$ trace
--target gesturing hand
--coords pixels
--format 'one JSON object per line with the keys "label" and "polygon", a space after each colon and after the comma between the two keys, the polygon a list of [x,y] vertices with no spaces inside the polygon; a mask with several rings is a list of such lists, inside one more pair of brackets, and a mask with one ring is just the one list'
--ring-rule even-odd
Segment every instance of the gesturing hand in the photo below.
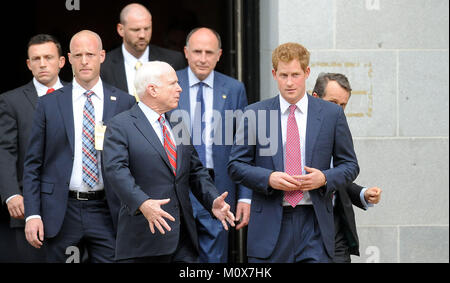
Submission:
{"label": "gesturing hand", "polygon": [[227,221],[231,226],[235,226],[234,222],[235,218],[233,214],[230,210],[230,205],[228,205],[225,201],[225,199],[228,194],[228,192],[224,192],[223,194],[215,199],[213,203],[212,211],[216,218],[220,220],[222,223],[225,230],[228,230],[228,227],[226,223]]}
{"label": "gesturing hand", "polygon": [[171,229],[164,218],[166,218],[174,222],[175,218],[161,208],[161,206],[166,204],[170,202],[170,199],[158,200],[149,199],[142,204],[139,209],[143,214],[148,221],[150,229],[153,235],[155,232],[154,226],[159,230],[161,234],[165,234],[165,229],[164,231],[163,226],[167,231],[171,231]]}

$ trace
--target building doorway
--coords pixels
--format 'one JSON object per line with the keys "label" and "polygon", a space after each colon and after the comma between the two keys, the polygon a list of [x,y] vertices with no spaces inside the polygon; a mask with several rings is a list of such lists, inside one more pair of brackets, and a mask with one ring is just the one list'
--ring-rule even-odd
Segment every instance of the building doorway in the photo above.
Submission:
{"label": "building doorway", "polygon": [[[12,1],[1,20],[4,29],[2,49],[7,70],[4,74],[3,82],[0,86],[0,93],[7,91],[27,83],[31,80],[32,76],[26,65],[27,54],[26,45],[32,36],[39,33],[47,33],[56,36],[61,43],[66,57],[69,49],[69,42],[72,35],[83,29],[89,29],[96,32],[101,36],[105,50],[108,51],[121,44],[121,39],[116,31],[120,11],[127,4],[133,2],[141,3],[151,11],[153,19],[153,32],[151,43],[182,52],[186,36],[191,29],[198,26],[204,26],[212,28],[218,31],[222,38],[223,44],[223,56],[217,66],[217,70],[235,78],[241,79],[246,85],[250,102],[256,101],[259,96],[251,85],[259,84],[259,75],[248,77],[254,71],[255,66],[259,70],[259,51],[254,38],[257,33],[258,0],[247,1],[237,0],[184,0],[180,1],[166,0],[129,1],[123,0],[99,0],[95,1],[79,0],[52,0],[48,1],[36,0],[24,1]],[[67,62],[60,75],[63,80],[72,81],[71,65]],[[240,78],[238,73],[247,74]],[[238,69],[237,62],[243,62]]]}

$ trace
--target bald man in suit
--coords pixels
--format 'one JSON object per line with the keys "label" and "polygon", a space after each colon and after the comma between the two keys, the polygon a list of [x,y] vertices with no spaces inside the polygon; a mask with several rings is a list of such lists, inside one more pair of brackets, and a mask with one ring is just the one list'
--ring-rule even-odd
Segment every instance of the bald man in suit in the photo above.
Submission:
{"label": "bald man in suit", "polygon": [[39,101],[34,115],[29,144],[25,160],[24,173],[24,194],[26,225],[25,231],[28,242],[35,248],[46,246],[47,262],[66,262],[71,254],[67,249],[75,246],[82,250],[85,246],[88,250],[90,262],[114,262],[115,241],[118,206],[118,199],[108,188],[109,184],[102,178],[101,145],[94,144],[94,140],[96,125],[108,125],[108,121],[115,115],[128,109],[136,102],[127,94],[103,82],[100,78],[100,65],[104,61],[105,55],[100,37],[92,31],[83,30],[73,36],[70,43],[70,51],[68,55],[74,74],[73,83],[56,91],[53,95],[44,97]]}

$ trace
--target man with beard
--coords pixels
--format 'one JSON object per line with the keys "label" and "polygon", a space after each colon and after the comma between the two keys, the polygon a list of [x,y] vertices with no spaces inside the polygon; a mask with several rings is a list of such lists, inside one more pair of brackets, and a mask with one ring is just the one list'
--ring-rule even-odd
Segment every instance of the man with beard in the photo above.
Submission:
{"label": "man with beard", "polygon": [[101,76],[104,81],[120,89],[133,95],[138,99],[134,87],[134,80],[136,72],[143,63],[150,61],[163,61],[168,63],[176,70],[182,69],[186,66],[186,62],[181,52],[174,51],[149,44],[152,36],[152,17],[147,8],[140,4],[132,3],[124,7],[120,14],[120,22],[117,26],[117,32],[123,39],[123,44],[107,53],[106,58],[101,70]]}

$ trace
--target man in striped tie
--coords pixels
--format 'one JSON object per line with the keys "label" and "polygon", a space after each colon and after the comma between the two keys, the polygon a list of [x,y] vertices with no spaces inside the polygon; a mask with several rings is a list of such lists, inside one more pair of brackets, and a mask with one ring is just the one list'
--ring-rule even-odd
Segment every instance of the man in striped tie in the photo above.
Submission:
{"label": "man in striped tie", "polygon": [[28,242],[36,248],[46,247],[48,262],[79,262],[82,257],[80,253],[87,249],[90,262],[114,262],[116,229],[115,231],[117,197],[109,191],[107,181],[102,177],[101,147],[94,131],[97,125],[106,124],[115,115],[128,109],[135,104],[135,100],[128,94],[104,83],[100,78],[100,67],[105,57],[101,39],[96,33],[85,30],[74,35],[70,42],[70,51],[68,55],[74,75],[72,83],[41,98],[38,102],[32,124],[29,144],[25,160],[24,173],[25,232]]}
{"label": "man in striped tie", "polygon": [[124,262],[198,262],[198,238],[189,195],[190,189],[211,214],[222,222],[224,229],[228,229],[227,222],[234,227],[234,216],[229,206],[224,200],[228,193],[219,194],[207,170],[202,164],[195,149],[191,144],[188,129],[182,120],[172,121],[166,113],[177,107],[181,91],[175,71],[169,64],[157,61],[144,63],[136,74],[135,85],[140,102],[131,109],[113,118],[106,132],[103,156],[106,177],[123,203],[119,217],[116,254],[116,260]]}

